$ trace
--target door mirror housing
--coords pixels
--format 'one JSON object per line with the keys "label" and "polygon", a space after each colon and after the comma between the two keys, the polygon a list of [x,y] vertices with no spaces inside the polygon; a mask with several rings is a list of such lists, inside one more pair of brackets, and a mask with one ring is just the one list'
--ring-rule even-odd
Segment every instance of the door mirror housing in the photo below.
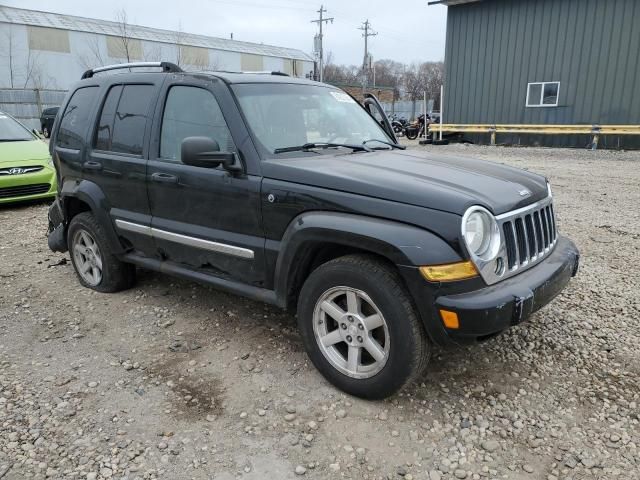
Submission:
{"label": "door mirror housing", "polygon": [[221,165],[226,169],[230,171],[239,171],[240,167],[236,163],[236,155],[232,152],[221,152],[218,142],[208,137],[196,136],[198,137],[188,137],[183,140],[181,144],[181,160],[183,164],[193,166],[207,168],[216,168]]}

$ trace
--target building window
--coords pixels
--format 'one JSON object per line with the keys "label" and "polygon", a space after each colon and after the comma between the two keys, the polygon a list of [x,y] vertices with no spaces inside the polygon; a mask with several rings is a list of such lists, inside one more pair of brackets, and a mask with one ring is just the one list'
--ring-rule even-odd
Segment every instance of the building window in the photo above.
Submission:
{"label": "building window", "polygon": [[67,31],[59,29],[43,27],[29,26],[28,29],[28,41],[30,50],[38,50],[65,53],[70,53],[69,35]]}
{"label": "building window", "polygon": [[533,82],[528,84],[526,105],[528,107],[557,107],[559,98],[560,82]]}

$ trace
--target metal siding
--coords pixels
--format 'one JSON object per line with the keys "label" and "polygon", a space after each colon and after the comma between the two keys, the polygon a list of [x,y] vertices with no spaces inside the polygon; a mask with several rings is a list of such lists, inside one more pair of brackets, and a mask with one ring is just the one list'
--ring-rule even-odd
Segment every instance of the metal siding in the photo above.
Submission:
{"label": "metal siding", "polygon": [[[448,7],[446,62],[445,123],[548,123],[563,124],[582,123],[640,124],[640,48],[640,4],[636,0],[487,0],[477,3]],[[525,108],[527,82],[561,81],[559,107]],[[572,140],[568,137],[540,138],[558,144],[580,143],[584,139]]]}

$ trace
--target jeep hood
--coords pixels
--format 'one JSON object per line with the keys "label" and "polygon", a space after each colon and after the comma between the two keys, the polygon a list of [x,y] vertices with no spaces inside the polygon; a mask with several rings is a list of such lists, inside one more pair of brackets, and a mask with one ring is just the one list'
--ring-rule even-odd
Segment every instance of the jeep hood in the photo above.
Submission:
{"label": "jeep hood", "polygon": [[0,142],[0,165],[7,166],[14,162],[33,161],[39,164],[45,164],[50,156],[47,145],[42,140],[34,140],[30,141],[10,141]]}
{"label": "jeep hood", "polygon": [[482,205],[497,215],[529,205],[546,197],[548,193],[545,177],[519,169],[487,161],[437,154],[417,155],[409,151],[386,150],[367,153],[339,154],[322,153],[317,155],[294,158],[270,159],[263,162],[263,175],[268,178],[384,199],[463,215],[466,209],[473,205]]}

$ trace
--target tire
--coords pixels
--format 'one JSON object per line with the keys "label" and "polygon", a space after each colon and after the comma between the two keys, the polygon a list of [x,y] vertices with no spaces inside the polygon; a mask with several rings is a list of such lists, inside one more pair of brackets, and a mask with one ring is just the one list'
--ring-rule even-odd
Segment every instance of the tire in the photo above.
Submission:
{"label": "tire", "polygon": [[[307,352],[314,365],[328,381],[348,394],[367,399],[381,399],[391,396],[422,373],[426,367],[431,349],[423,327],[419,320],[414,305],[397,272],[377,257],[368,255],[349,255],[325,263],[312,272],[302,287],[298,303],[298,326]],[[349,351],[359,348],[355,363],[350,363]],[[349,308],[349,295],[356,296],[357,309]],[[321,346],[320,338],[324,338],[329,346]],[[371,338],[377,343],[377,350],[371,347]],[[377,360],[370,352],[370,348],[381,359]],[[332,311],[333,315],[326,314],[326,309]],[[332,310],[333,306],[339,306],[340,310]],[[359,312],[354,316],[348,316],[352,312]],[[356,363],[356,369],[349,368]],[[370,330],[365,325],[375,327]],[[382,321],[376,317],[382,315]],[[379,355],[384,349],[384,356]]]}
{"label": "tire", "polygon": [[419,131],[418,129],[407,128],[406,130],[405,128],[405,134],[406,138],[410,140],[414,140],[418,137]]}
{"label": "tire", "polygon": [[104,293],[111,293],[130,288],[135,282],[135,266],[119,261],[113,253],[102,228],[90,212],[82,212],[71,219],[67,234],[67,245],[76,274],[81,284],[86,287]]}

